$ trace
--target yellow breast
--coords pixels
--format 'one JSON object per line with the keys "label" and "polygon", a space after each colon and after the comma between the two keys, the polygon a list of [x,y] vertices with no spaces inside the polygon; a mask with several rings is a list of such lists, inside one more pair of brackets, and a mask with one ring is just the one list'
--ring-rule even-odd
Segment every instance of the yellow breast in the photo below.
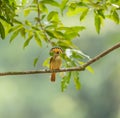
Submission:
{"label": "yellow breast", "polygon": [[51,58],[50,67],[50,69],[60,69],[62,61],[60,56],[58,56],[54,58]]}

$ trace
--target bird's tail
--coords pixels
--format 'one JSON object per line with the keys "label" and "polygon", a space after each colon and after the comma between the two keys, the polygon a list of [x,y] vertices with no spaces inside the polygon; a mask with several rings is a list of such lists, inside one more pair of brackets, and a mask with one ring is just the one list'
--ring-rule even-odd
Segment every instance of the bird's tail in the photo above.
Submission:
{"label": "bird's tail", "polygon": [[52,73],[51,76],[51,82],[55,82],[56,77],[56,73]]}

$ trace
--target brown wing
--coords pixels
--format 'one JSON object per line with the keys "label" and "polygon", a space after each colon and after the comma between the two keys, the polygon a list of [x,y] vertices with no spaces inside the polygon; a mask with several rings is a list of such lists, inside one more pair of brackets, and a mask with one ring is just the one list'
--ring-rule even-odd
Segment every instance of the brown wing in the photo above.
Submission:
{"label": "brown wing", "polygon": [[53,57],[51,57],[50,62],[50,69],[52,69],[52,64],[51,63],[53,59]]}

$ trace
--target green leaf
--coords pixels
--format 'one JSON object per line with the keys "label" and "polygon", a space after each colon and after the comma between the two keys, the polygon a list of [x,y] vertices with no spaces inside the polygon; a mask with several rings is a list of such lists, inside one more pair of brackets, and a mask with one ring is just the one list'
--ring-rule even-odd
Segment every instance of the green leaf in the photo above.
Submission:
{"label": "green leaf", "polygon": [[50,21],[58,21],[59,20],[58,16],[58,12],[54,11],[53,11],[49,13],[47,17],[47,20]]}
{"label": "green leaf", "polygon": [[16,30],[16,32],[15,30],[11,36],[10,41],[10,43],[17,37],[21,29],[22,28]]}
{"label": "green leaf", "polygon": [[32,29],[39,31],[41,30],[37,27],[36,26],[32,26]]}
{"label": "green leaf", "polygon": [[[69,6],[67,14],[69,16],[73,16],[79,14],[83,12],[86,14],[88,13],[86,13],[87,11],[88,10],[85,10],[89,8],[84,4],[85,5],[80,5],[80,3],[74,2],[72,2]],[[84,18],[84,13],[83,16]],[[81,8],[81,6],[82,6],[82,7]],[[84,6],[84,7],[83,8],[83,6]]]}
{"label": "green leaf", "polygon": [[78,55],[82,58],[86,58],[90,60],[91,58],[87,55],[81,51],[76,49],[71,49],[69,50],[73,53],[71,54],[76,54],[76,57]]}
{"label": "green leaf", "polygon": [[114,21],[118,24],[119,24],[119,17],[118,13],[114,10],[112,14],[112,17]]}
{"label": "green leaf", "polygon": [[77,90],[79,90],[81,87],[81,85],[79,81],[79,77],[74,77],[74,82]]}
{"label": "green leaf", "polygon": [[46,33],[52,38],[57,38],[54,36],[54,32],[50,30],[46,30]]}
{"label": "green leaf", "polygon": [[64,33],[63,33],[59,31],[54,31],[54,36],[58,39],[65,39]]}
{"label": "green leaf", "polygon": [[33,0],[33,3],[36,4],[38,3],[38,0]]}
{"label": "green leaf", "polygon": [[71,10],[75,10],[77,6],[77,3],[75,2],[70,2],[69,7]]}
{"label": "green leaf", "polygon": [[44,4],[48,4],[54,6],[59,7],[59,3],[53,0],[42,0],[41,2]]}
{"label": "green leaf", "polygon": [[39,5],[41,12],[49,13],[48,12],[48,10],[44,3],[41,1],[40,1]]}
{"label": "green leaf", "polygon": [[91,73],[94,73],[94,71],[92,67],[91,66],[87,66],[86,69],[87,70]]}
{"label": "green leaf", "polygon": [[64,91],[68,86],[70,82],[71,74],[71,72],[67,72],[69,73],[65,73],[67,74],[62,78],[61,83],[61,91],[64,92]]}
{"label": "green leaf", "polygon": [[80,17],[80,21],[82,21],[84,19],[87,14],[89,10],[87,7],[82,13]]}
{"label": "green leaf", "polygon": [[[89,7],[87,3],[88,2],[81,1],[76,3],[78,4],[77,5],[80,7]],[[87,1],[88,0],[86,0],[86,1]]]}
{"label": "green leaf", "polygon": [[59,31],[55,30],[51,31],[53,30],[46,30],[47,34],[52,38],[61,39],[66,39],[63,37],[65,37],[63,33]]}
{"label": "green leaf", "polygon": [[14,31],[15,31],[23,26],[24,25],[18,24],[20,25],[17,25],[13,27],[9,30],[9,33],[13,32]]}
{"label": "green leaf", "polygon": [[41,48],[42,44],[42,43],[40,39],[40,35],[39,37],[40,33],[39,35],[38,32],[34,32],[34,36],[37,43]]}
{"label": "green leaf", "polygon": [[56,43],[61,47],[66,48],[75,48],[76,47],[71,41],[67,40],[60,40]]}
{"label": "green leaf", "polygon": [[24,5],[26,4],[26,0],[23,0],[21,1],[23,6]]}
{"label": "green leaf", "polygon": [[119,0],[110,0],[111,3],[115,3],[120,1]]}
{"label": "green leaf", "polygon": [[74,72],[72,73],[73,75],[74,81],[76,89],[78,90],[82,87],[81,86],[79,79],[79,72]]}
{"label": "green leaf", "polygon": [[103,18],[104,19],[105,19],[104,10],[102,9],[98,10],[97,9],[97,14]]}
{"label": "green leaf", "polygon": [[45,67],[48,67],[49,69],[50,57],[48,57],[43,63],[44,68]]}
{"label": "green leaf", "polygon": [[65,10],[66,6],[66,5],[69,0],[62,0],[61,5],[60,3],[60,8],[63,15],[64,8]]}
{"label": "green leaf", "polygon": [[34,67],[35,67],[38,61],[38,57],[34,59]]}
{"label": "green leaf", "polygon": [[95,25],[97,33],[99,34],[100,32],[101,21],[99,15],[97,14],[95,14]]}
{"label": "green leaf", "polygon": [[83,26],[73,26],[69,27],[60,27],[56,29],[59,30],[63,30],[67,32],[67,31],[70,32],[71,30],[75,32],[78,32],[84,30],[86,28]]}
{"label": "green leaf", "polygon": [[28,16],[31,10],[30,8],[26,8],[25,10],[24,8],[24,16]]}
{"label": "green leaf", "polygon": [[57,28],[56,27],[56,25],[52,24],[53,25],[49,25],[45,27],[46,31],[47,29],[50,30]]}
{"label": "green leaf", "polygon": [[[86,69],[87,70],[91,73],[94,73],[94,71],[92,67],[91,66],[87,66]],[[84,62],[79,61],[80,66],[84,65],[86,63]]]}
{"label": "green leaf", "polygon": [[7,23],[10,24],[12,23],[8,22],[6,18],[2,16],[0,16],[0,20],[1,19]]}
{"label": "green leaf", "polygon": [[34,35],[30,35],[26,41],[24,43],[23,47],[24,49],[27,45],[28,46],[29,43],[33,36]]}
{"label": "green leaf", "polygon": [[42,20],[47,16],[45,14],[41,16],[41,20]]}
{"label": "green leaf", "polygon": [[78,14],[81,13],[82,8],[78,7],[74,9],[70,8],[69,9],[67,13],[68,16],[73,16]]}
{"label": "green leaf", "polygon": [[64,36],[66,40],[70,40],[75,38],[75,37],[79,36],[79,32],[85,29],[85,27],[81,26],[74,26],[70,27],[60,27],[56,29],[59,30],[64,31]]}
{"label": "green leaf", "polygon": [[75,38],[76,37],[80,36],[78,32],[74,31],[70,30],[72,31],[68,31],[64,33],[64,36],[66,40],[71,40]]}
{"label": "green leaf", "polygon": [[5,37],[5,30],[1,22],[0,23],[0,34],[2,39],[6,38]]}
{"label": "green leaf", "polygon": [[23,26],[20,31],[21,36],[24,38],[25,38],[26,34],[25,28]]}
{"label": "green leaf", "polygon": [[27,20],[25,20],[25,24],[29,26],[31,26],[31,22]]}
{"label": "green leaf", "polygon": [[13,22],[17,24],[22,24],[22,22],[16,19],[13,19]]}

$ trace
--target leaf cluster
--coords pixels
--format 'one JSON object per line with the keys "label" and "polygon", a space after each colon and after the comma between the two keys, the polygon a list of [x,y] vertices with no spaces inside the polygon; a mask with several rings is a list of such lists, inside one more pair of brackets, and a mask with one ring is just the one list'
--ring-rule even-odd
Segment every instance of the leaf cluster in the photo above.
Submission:
{"label": "leaf cluster", "polygon": [[69,2],[68,5],[68,9],[67,14],[68,16],[79,15],[80,17],[80,21],[83,21],[88,14],[91,13],[92,15],[93,17],[94,15],[94,22],[97,33],[100,33],[101,28],[105,19],[109,19],[113,21],[117,24],[119,24],[120,20],[119,16],[120,4],[120,0],[80,0],[82,1],[77,2],[79,1]]}
{"label": "leaf cluster", "polygon": [[15,20],[16,22],[15,18],[16,14],[15,15],[16,6],[16,2],[13,0],[0,0],[0,35],[2,39],[4,39],[6,34],[6,31],[5,33],[6,26],[4,25],[10,25],[8,24],[13,25],[14,25]]}

